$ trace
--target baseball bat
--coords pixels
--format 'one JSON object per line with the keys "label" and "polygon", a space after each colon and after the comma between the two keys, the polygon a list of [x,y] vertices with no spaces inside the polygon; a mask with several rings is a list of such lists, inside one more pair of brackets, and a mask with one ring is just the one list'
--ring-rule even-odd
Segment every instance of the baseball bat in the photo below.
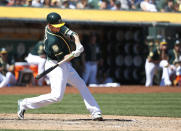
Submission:
{"label": "baseball bat", "polygon": [[37,80],[41,78],[56,68],[56,67],[69,60],[74,57],[73,56],[71,53],[71,55],[59,62],[55,65],[49,68],[43,72],[37,75],[35,78]]}

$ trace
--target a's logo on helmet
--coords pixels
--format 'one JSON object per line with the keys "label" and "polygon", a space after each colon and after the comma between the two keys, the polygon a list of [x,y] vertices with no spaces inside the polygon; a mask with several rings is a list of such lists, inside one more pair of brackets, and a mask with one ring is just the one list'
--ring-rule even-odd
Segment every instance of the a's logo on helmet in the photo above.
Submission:
{"label": "a's logo on helmet", "polygon": [[58,23],[61,23],[63,21],[60,19],[59,18]]}

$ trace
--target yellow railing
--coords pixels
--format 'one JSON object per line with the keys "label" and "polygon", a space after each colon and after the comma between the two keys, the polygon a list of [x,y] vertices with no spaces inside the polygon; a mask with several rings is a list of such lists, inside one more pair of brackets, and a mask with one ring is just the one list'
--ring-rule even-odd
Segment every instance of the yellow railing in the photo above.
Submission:
{"label": "yellow railing", "polygon": [[3,19],[7,18],[12,19],[35,19],[44,20],[46,19],[46,15],[51,12],[56,12],[61,14],[63,20],[72,21],[77,21],[96,22],[103,22],[120,23],[124,22],[135,23],[143,23],[162,22],[168,22],[174,24],[181,24],[181,14],[179,13],[162,13],[158,12],[156,13],[152,12],[132,11],[121,11],[101,10],[82,10],[68,9],[48,8],[39,8],[21,7],[0,7],[0,18]]}

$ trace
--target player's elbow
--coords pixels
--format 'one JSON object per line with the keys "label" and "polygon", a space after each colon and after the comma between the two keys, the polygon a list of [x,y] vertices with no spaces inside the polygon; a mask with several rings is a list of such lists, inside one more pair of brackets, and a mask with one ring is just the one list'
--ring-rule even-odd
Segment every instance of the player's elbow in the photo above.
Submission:
{"label": "player's elbow", "polygon": [[73,33],[72,35],[75,40],[79,39],[79,35],[77,33]]}

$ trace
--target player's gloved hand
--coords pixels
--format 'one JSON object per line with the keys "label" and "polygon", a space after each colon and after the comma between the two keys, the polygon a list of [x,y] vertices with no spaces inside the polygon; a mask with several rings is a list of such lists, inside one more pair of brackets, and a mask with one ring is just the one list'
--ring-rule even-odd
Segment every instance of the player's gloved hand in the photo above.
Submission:
{"label": "player's gloved hand", "polygon": [[76,57],[80,56],[81,52],[78,50],[76,50],[72,52],[73,56]]}

